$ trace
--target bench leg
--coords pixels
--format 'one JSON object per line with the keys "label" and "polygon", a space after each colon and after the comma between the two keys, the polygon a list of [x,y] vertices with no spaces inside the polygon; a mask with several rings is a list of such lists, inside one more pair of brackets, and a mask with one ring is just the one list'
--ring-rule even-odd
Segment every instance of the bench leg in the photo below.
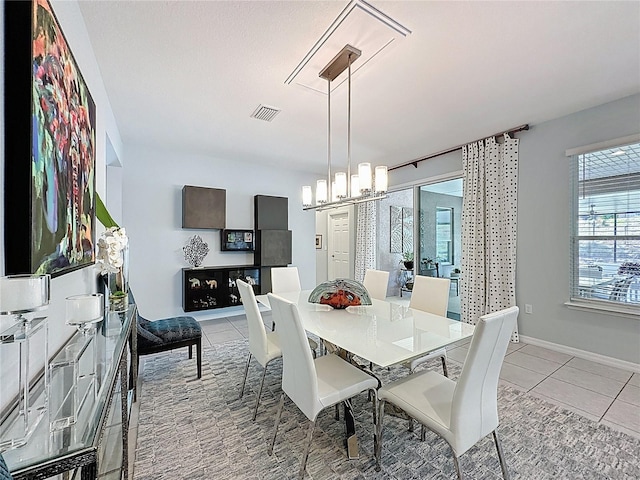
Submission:
{"label": "bench leg", "polygon": [[201,338],[199,338],[197,342],[197,353],[196,351],[197,359],[197,378],[201,378],[202,374],[201,357],[202,359]]}

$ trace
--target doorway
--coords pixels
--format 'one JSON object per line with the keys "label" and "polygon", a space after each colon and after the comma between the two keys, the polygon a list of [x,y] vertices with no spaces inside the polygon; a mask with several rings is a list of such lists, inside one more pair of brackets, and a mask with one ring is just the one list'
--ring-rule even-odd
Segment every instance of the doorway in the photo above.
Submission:
{"label": "doorway", "polygon": [[449,318],[460,319],[459,270],[461,265],[462,247],[462,238],[461,233],[463,182],[461,178],[425,185],[418,187],[417,201],[419,214],[417,218],[417,240],[416,273],[420,275],[438,276],[451,279],[451,283],[448,313]]}
{"label": "doorway", "polygon": [[353,235],[351,226],[352,220],[352,208],[336,210],[328,215],[328,241],[327,245],[328,255],[328,280],[333,280],[337,278],[353,278],[353,260],[352,253]]}

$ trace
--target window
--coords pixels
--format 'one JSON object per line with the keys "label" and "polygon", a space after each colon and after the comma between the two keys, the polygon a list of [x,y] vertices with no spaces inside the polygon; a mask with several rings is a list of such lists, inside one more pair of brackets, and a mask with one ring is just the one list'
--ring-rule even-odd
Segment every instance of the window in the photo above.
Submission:
{"label": "window", "polygon": [[602,149],[580,152],[572,156],[573,228],[571,250],[572,263],[571,288],[571,300],[612,307],[637,307],[640,303],[640,143],[608,146]]}
{"label": "window", "polygon": [[436,207],[436,259],[444,264],[449,264],[453,263],[453,248],[452,244],[453,238],[453,208],[448,208]]}

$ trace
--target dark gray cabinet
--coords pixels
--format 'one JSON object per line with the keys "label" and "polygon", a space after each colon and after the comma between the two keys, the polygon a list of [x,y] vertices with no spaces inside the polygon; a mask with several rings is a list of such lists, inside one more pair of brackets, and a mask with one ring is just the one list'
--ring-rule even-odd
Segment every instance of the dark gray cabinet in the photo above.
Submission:
{"label": "dark gray cabinet", "polygon": [[185,312],[189,312],[234,306],[242,304],[236,282],[238,278],[252,285],[255,293],[260,295],[260,266],[223,266],[220,267],[183,268],[183,308]]}

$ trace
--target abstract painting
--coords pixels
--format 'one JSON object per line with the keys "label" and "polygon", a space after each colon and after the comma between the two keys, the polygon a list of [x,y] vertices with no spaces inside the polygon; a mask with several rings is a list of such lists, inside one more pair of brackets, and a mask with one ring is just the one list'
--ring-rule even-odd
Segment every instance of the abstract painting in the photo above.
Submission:
{"label": "abstract painting", "polygon": [[[48,0],[34,0],[30,2],[7,2],[5,15],[15,20],[11,33],[17,47],[5,60],[5,87],[17,100],[15,110],[10,116],[15,122],[10,121],[6,115],[5,137],[8,141],[5,159],[7,184],[11,183],[10,193],[5,192],[5,206],[8,196],[12,196],[14,207],[5,217],[5,273],[47,273],[56,276],[94,263],[96,111],[94,102]],[[29,126],[21,109],[27,108],[23,84],[25,64],[23,57],[28,55],[30,107]],[[28,53],[24,38],[27,34],[30,41]],[[29,5],[29,14],[27,18],[25,4]],[[23,140],[28,134],[29,142]]]}

